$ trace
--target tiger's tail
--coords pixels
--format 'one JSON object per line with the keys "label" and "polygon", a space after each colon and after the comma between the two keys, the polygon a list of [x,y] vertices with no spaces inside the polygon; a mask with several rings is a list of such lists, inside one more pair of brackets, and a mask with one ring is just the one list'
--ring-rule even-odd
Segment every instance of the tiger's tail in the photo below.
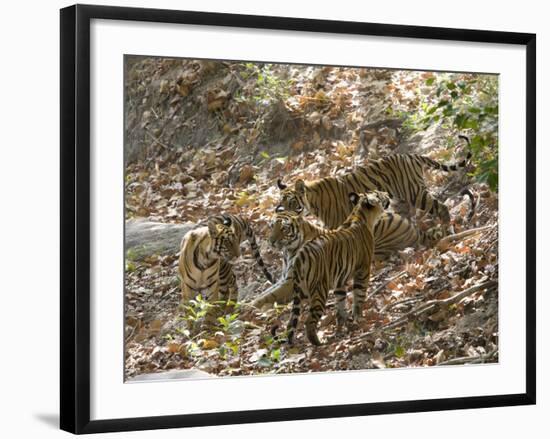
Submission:
{"label": "tiger's tail", "polygon": [[270,283],[274,283],[272,275],[267,268],[260,253],[255,237],[255,235],[252,229],[247,222],[245,229],[246,237],[249,243],[253,253],[256,262],[262,270],[264,274]]}
{"label": "tiger's tail", "polygon": [[272,304],[276,302],[279,304],[286,304],[291,300],[293,291],[293,280],[287,278],[280,281],[272,286],[259,296],[254,299],[250,304],[252,306],[260,310],[264,305],[268,304]]}
{"label": "tiger's tail", "polygon": [[460,193],[461,196],[467,195],[470,201],[470,210],[467,219],[467,221],[471,221],[475,213],[477,207],[477,203],[478,201],[475,197],[471,190],[468,188],[464,188]]}
{"label": "tiger's tail", "polygon": [[301,305],[301,299],[303,295],[303,292],[298,282],[294,281],[294,287],[292,305],[291,313],[287,327],[287,341],[289,345],[292,345],[294,341],[294,337],[298,323],[300,313]]}
{"label": "tiger's tail", "polygon": [[[426,156],[417,156],[423,164],[432,168],[448,172],[452,171],[456,171],[463,167],[467,166],[472,156],[472,154],[469,149],[466,158],[459,162],[451,164],[443,164]],[[467,142],[468,146],[470,146],[470,142],[469,138],[463,135],[459,135],[458,138]]]}
{"label": "tiger's tail", "polygon": [[301,301],[304,296],[303,291],[299,284],[295,276],[295,270],[290,270],[285,283],[283,284],[286,289],[292,288],[292,306],[291,313],[288,324],[287,324],[286,339],[281,338],[277,333],[280,324],[273,325],[270,332],[276,342],[283,343],[293,344],[295,334],[300,313]]}

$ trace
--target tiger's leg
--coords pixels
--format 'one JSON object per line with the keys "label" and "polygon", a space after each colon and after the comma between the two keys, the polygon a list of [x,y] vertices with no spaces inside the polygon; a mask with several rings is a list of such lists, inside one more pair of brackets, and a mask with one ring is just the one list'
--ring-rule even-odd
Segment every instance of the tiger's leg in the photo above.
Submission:
{"label": "tiger's leg", "polygon": [[219,308],[217,303],[220,299],[219,283],[219,279],[218,279],[206,290],[205,299],[210,305],[214,305],[208,307],[204,320],[205,324],[209,326],[215,324],[217,315],[216,310]]}
{"label": "tiger's leg", "polygon": [[439,219],[442,225],[443,233],[445,235],[454,233],[454,229],[450,223],[450,214],[447,206],[442,202],[437,199],[425,188],[420,188],[416,196],[415,203],[416,207],[423,211],[422,217],[429,213],[434,218]]}
{"label": "tiger's leg", "polygon": [[182,297],[182,301],[185,302],[195,297],[189,285],[190,280],[189,280],[184,268],[185,264],[185,258],[182,251],[180,255],[179,260],[178,267]]}
{"label": "tiger's leg", "polygon": [[232,265],[227,262],[223,260],[220,261],[219,278],[219,290],[220,300],[227,302],[227,301],[236,302],[238,298],[238,292],[236,278],[232,269]]}
{"label": "tiger's leg", "polygon": [[334,292],[336,299],[336,314],[337,328],[337,332],[341,332],[342,328],[347,324],[348,316],[346,308],[346,303],[347,291],[342,287],[338,287]]}
{"label": "tiger's leg", "polygon": [[181,282],[182,302],[186,302],[194,298],[198,293],[192,290],[185,280],[187,280],[186,278],[182,278]]}
{"label": "tiger's leg", "polygon": [[317,346],[321,344],[317,332],[317,326],[320,319],[325,313],[327,294],[328,296],[328,289],[318,288],[311,292],[310,301],[309,313],[305,323],[306,329],[306,335],[310,343]]}
{"label": "tiger's leg", "polygon": [[353,306],[352,313],[354,321],[357,322],[362,318],[362,313],[366,297],[367,289],[370,277],[370,263],[367,268],[357,271],[354,276],[353,291]]}
{"label": "tiger's leg", "polygon": [[423,188],[417,193],[416,200],[416,207],[440,219],[444,226],[448,227],[450,220],[450,214],[448,209],[446,205],[435,198],[429,193],[427,189]]}
{"label": "tiger's leg", "polygon": [[293,294],[291,314],[287,327],[287,341],[289,345],[292,345],[294,341],[294,335],[296,331],[301,310],[301,304],[302,300],[306,298],[305,294],[300,286],[298,280],[294,284],[294,290]]}

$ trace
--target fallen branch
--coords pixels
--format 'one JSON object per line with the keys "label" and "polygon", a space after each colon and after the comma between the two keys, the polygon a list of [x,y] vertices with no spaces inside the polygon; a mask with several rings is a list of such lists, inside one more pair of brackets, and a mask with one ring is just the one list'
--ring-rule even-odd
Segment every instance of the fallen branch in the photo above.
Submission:
{"label": "fallen branch", "polygon": [[462,232],[455,234],[447,236],[438,241],[436,248],[441,251],[446,251],[452,243],[456,242],[479,233],[492,228],[496,226],[494,224],[489,226],[485,226],[477,228],[466,230]]}
{"label": "fallen branch", "polygon": [[390,310],[397,306],[410,303],[414,303],[419,301],[423,299],[423,297],[419,296],[415,296],[417,297],[408,298],[397,301],[389,304],[383,307],[380,311],[380,313],[388,312]]}
{"label": "fallen branch", "polygon": [[498,286],[498,282],[490,280],[469,288],[446,299],[432,300],[425,303],[419,306],[402,317],[394,321],[372,330],[364,334],[361,338],[365,338],[389,329],[395,328],[407,323],[414,318],[417,318],[424,314],[433,313],[442,308],[458,302],[464,298],[478,291],[486,289],[490,289]]}
{"label": "fallen branch", "polygon": [[475,357],[469,356],[455,358],[439,363],[438,366],[450,365],[467,364],[476,364],[483,363],[495,356],[498,350],[496,349],[486,354],[480,355]]}

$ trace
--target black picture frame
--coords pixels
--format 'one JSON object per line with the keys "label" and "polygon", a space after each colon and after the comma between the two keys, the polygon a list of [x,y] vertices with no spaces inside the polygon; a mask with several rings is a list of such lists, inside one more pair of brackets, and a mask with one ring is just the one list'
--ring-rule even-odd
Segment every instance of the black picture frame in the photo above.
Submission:
{"label": "black picture frame", "polygon": [[[61,9],[60,32],[61,60],[60,64],[61,106],[60,116],[61,148],[61,244],[60,300],[61,314],[60,427],[74,434],[261,422],[413,412],[536,404],[535,304],[536,272],[536,148],[536,38],[535,34],[351,22],[275,17],[117,7],[76,5]],[[309,407],[215,413],[189,414],[120,419],[90,420],[90,151],[90,23],[91,19],[120,20],[298,31],[476,42],[512,44],[526,46],[526,143],[527,149],[526,250],[526,393],[502,395]]]}

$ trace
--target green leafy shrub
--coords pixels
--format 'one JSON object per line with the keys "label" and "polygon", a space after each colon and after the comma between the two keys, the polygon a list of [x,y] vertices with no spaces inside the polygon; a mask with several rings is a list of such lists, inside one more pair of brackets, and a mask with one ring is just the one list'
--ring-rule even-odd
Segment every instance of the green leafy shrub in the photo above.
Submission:
{"label": "green leafy shrub", "polygon": [[449,128],[453,134],[449,139],[449,145],[456,145],[456,135],[460,133],[466,134],[469,138],[471,143],[470,148],[475,169],[473,175],[477,181],[487,183],[493,191],[498,191],[498,76],[494,75],[458,74],[438,74],[425,79],[424,88],[428,88],[428,92],[424,91],[424,99],[420,102],[418,111],[410,116],[409,123],[412,128],[418,130],[423,130],[436,123],[441,123],[445,128]]}
{"label": "green leafy shrub", "polygon": [[290,97],[290,92],[293,82],[291,79],[283,79],[273,71],[273,66],[269,64],[264,64],[244,63],[244,72],[241,72],[241,76],[245,79],[252,77],[256,77],[256,82],[253,95],[251,97],[252,100],[263,105],[270,105],[274,103],[284,101]]}

